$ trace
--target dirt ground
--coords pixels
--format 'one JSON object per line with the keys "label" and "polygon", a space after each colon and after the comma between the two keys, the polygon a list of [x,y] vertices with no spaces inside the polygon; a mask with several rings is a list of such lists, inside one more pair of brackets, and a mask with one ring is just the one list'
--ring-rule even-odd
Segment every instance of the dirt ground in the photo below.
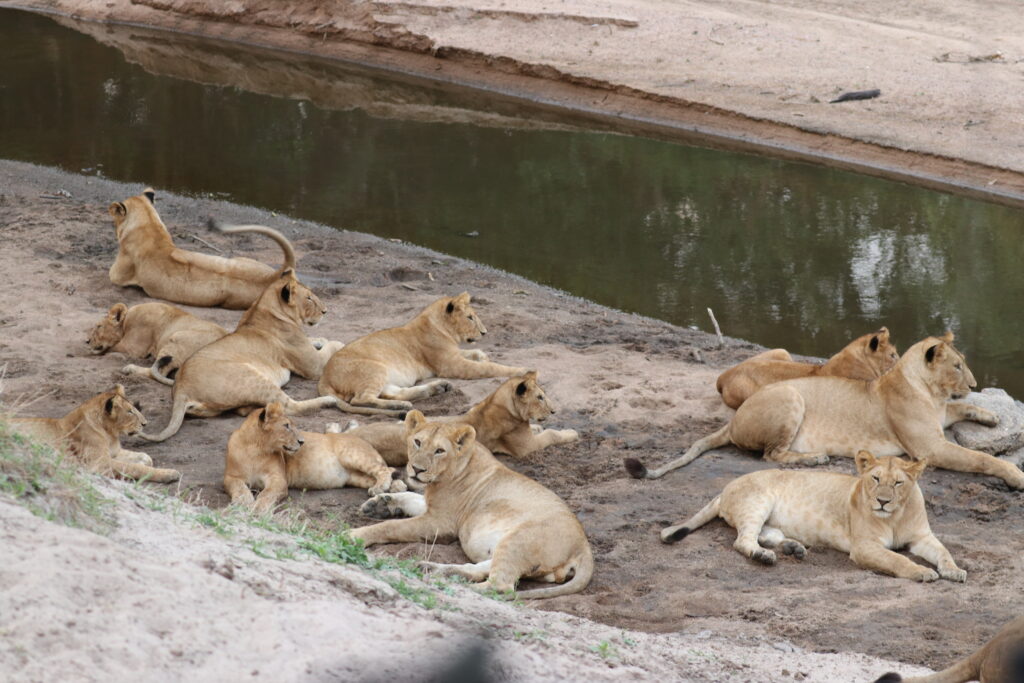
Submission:
{"label": "dirt ground", "polygon": [[[0,0],[0,6],[27,7],[93,20],[147,26],[342,59],[556,105],[652,133],[670,133],[694,142],[823,163],[1016,205],[1024,205],[1024,148],[1019,133],[1024,94],[1019,86],[1024,70],[1024,15],[1015,1],[929,0],[896,6],[885,0],[836,0],[826,3],[759,0],[442,0],[402,0],[266,3],[253,0]],[[878,99],[830,104],[842,92],[881,89]]]}
{"label": "dirt ground", "polygon": [[[1024,583],[1024,539],[1018,534],[1024,498],[995,479],[931,471],[922,480],[935,531],[969,575],[968,583],[917,585],[859,570],[841,553],[815,548],[802,563],[785,557],[772,569],[751,564],[731,549],[733,531],[717,521],[674,547],[660,544],[657,529],[696,511],[734,476],[766,466],[759,458],[733,450],[716,451],[659,481],[637,481],[627,478],[620,463],[626,454],[654,464],[674,456],[700,436],[720,426],[729,416],[713,387],[720,369],[753,353],[753,344],[732,340],[721,350],[710,335],[610,310],[472,263],[358,233],[339,231],[222,202],[162,194],[157,187],[157,206],[180,245],[207,251],[191,234],[231,254],[246,254],[274,264],[280,255],[264,241],[211,235],[201,227],[210,214],[228,222],[261,222],[283,229],[296,243],[300,277],[322,297],[329,311],[316,334],[343,341],[404,321],[438,296],[469,290],[490,333],[479,346],[500,362],[535,367],[559,410],[549,426],[577,429],[584,437],[574,445],[549,449],[520,462],[505,461],[563,496],[580,518],[595,549],[598,571],[584,594],[551,600],[534,607],[565,612],[619,627],[658,632],[711,633],[732,638],[763,636],[820,652],[856,652],[937,667],[978,647],[998,625],[1016,616]],[[132,398],[140,399],[151,426],[162,427],[169,413],[169,389],[152,381],[120,377],[124,357],[88,355],[85,344],[88,329],[112,303],[146,301],[141,291],[113,287],[106,275],[117,245],[105,206],[143,189],[14,162],[0,162],[0,232],[5,244],[0,260],[8,285],[0,291],[0,363],[6,363],[5,400],[40,396],[24,413],[56,417],[114,382],[124,381]],[[142,445],[158,464],[183,471],[181,486],[216,507],[227,503],[220,486],[225,442],[241,417],[186,421],[180,433],[165,443]],[[356,510],[366,493],[350,490],[292,494],[291,502],[324,519],[366,524]],[[460,412],[490,392],[500,380],[458,381],[454,392],[420,403],[428,416]],[[331,411],[297,421],[303,428],[316,429],[347,416]],[[294,380],[286,388],[297,399],[315,396],[315,382]],[[239,313],[193,309],[198,314],[231,327]],[[458,558],[456,547],[437,547],[433,558]],[[424,552],[421,545],[388,548],[400,556]],[[852,472],[852,462],[837,462],[828,468]]]}

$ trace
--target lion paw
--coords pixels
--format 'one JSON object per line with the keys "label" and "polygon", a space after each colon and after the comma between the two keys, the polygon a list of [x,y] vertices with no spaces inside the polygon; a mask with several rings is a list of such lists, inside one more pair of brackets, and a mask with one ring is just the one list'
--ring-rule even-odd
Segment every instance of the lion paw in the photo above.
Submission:
{"label": "lion paw", "polygon": [[433,395],[449,392],[454,388],[452,383],[446,380],[441,380],[433,383]]}
{"label": "lion paw", "polygon": [[831,458],[826,454],[818,454],[810,456],[804,459],[804,464],[809,465],[821,465],[828,464]]}
{"label": "lion paw", "polygon": [[311,338],[310,341],[316,350],[321,350],[328,342],[327,338]]}
{"label": "lion paw", "polygon": [[799,542],[794,540],[786,540],[781,545],[781,549],[784,555],[791,555],[796,559],[801,560],[805,558],[807,551],[805,546]]}
{"label": "lion paw", "polygon": [[391,496],[384,494],[378,494],[364,502],[360,507],[360,512],[367,516],[379,519],[389,519],[402,517],[406,516],[401,507],[397,505]]}
{"label": "lion paw", "polygon": [[969,417],[973,421],[988,427],[994,427],[1000,425],[1000,420],[998,416],[987,410],[979,408],[975,408]]}
{"label": "lion paw", "polygon": [[581,438],[579,434],[576,430],[568,429],[566,430],[560,430],[558,433],[559,437],[563,440],[563,443],[568,443],[577,441]]}
{"label": "lion paw", "polygon": [[930,568],[921,567],[913,572],[908,578],[920,582],[934,582],[939,578],[939,574]]}
{"label": "lion paw", "polygon": [[408,487],[404,480],[399,479],[395,479],[391,481],[389,492],[396,493],[408,491]]}
{"label": "lion paw", "polygon": [[474,349],[465,351],[464,357],[470,360],[480,362],[484,362],[488,361],[488,357],[486,353],[481,350],[477,349]]}
{"label": "lion paw", "polygon": [[770,566],[776,564],[777,558],[774,551],[762,548],[760,548],[752,552],[751,559],[763,564]]}
{"label": "lion paw", "polygon": [[941,578],[952,581],[962,583],[966,582],[967,572],[957,567],[944,569],[940,568],[939,571]]}

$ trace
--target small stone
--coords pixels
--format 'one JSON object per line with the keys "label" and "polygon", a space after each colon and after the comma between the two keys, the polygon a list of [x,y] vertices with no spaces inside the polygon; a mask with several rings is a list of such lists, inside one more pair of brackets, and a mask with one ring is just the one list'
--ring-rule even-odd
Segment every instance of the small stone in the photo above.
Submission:
{"label": "small stone", "polygon": [[1024,447],[1024,404],[1015,400],[1002,389],[994,388],[987,388],[980,392],[973,392],[962,401],[985,409],[995,414],[1001,422],[994,427],[988,427],[975,422],[963,421],[952,425],[949,430],[955,439],[961,446],[991,454],[1001,454]]}
{"label": "small stone", "polygon": [[772,644],[772,647],[783,652],[792,653],[796,651],[794,646],[786,642],[777,642]]}

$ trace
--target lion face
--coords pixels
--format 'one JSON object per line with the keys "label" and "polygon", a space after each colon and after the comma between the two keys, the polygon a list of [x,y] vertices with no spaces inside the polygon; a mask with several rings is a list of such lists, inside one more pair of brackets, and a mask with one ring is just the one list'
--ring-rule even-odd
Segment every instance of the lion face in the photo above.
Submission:
{"label": "lion face", "polygon": [[883,326],[876,332],[870,335],[866,343],[865,354],[869,364],[875,371],[879,377],[893,368],[900,358],[897,348],[891,343],[889,330]]}
{"label": "lion face", "polygon": [[470,296],[466,291],[456,297],[449,299],[444,308],[444,323],[446,327],[458,343],[476,341],[487,332],[483,324],[470,304]]}
{"label": "lion face", "polygon": [[952,345],[953,335],[950,331],[943,337],[927,340],[934,343],[928,344],[924,354],[924,359],[929,382],[934,392],[940,396],[955,400],[965,398],[977,384],[975,379],[967,365],[963,354]]}
{"label": "lion face", "polygon": [[327,311],[318,297],[308,288],[296,279],[293,271],[287,270],[281,275],[285,282],[275,286],[279,287],[279,300],[284,307],[290,311],[291,317],[302,324],[312,327],[318,325]]}
{"label": "lion face", "polygon": [[115,434],[134,435],[141,431],[147,422],[141,411],[126,398],[124,387],[118,383],[113,390],[104,393],[97,397],[98,401],[102,403],[102,420],[110,433]]}
{"label": "lion face", "polygon": [[512,393],[512,400],[514,407],[513,413],[525,421],[536,421],[541,422],[556,411],[547,398],[545,393],[538,383],[536,371],[532,371],[522,376],[509,381],[514,386]]}
{"label": "lion face", "polygon": [[87,340],[88,345],[92,353],[99,355],[104,354],[120,342],[124,335],[127,306],[121,302],[113,306],[105,317],[95,325]]}
{"label": "lion face", "polygon": [[421,412],[413,410],[407,416],[405,421],[408,453],[407,476],[411,483],[420,486],[449,479],[459,474],[467,466],[476,434],[474,428],[468,425],[456,423],[428,423]]}
{"label": "lion face", "polygon": [[287,456],[296,453],[304,443],[291,421],[285,413],[283,406],[276,402],[267,405],[259,412],[256,421],[266,450],[273,453],[281,453]]}
{"label": "lion face", "polygon": [[915,487],[916,482],[926,467],[926,461],[907,461],[897,457],[884,457],[877,460],[870,452],[861,450],[855,457],[856,466],[860,475],[860,490],[875,517],[887,518],[902,509]]}

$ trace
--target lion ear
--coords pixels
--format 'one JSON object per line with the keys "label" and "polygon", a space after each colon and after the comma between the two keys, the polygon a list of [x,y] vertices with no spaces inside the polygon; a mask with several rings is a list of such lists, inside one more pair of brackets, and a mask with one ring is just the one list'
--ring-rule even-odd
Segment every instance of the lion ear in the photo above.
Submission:
{"label": "lion ear", "polygon": [[118,396],[125,397],[125,387],[121,384],[115,384],[114,391]]}
{"label": "lion ear", "polygon": [[926,350],[925,357],[926,364],[931,364],[935,359],[938,354],[939,349],[939,345],[933,345]]}
{"label": "lion ear", "polygon": [[460,451],[465,449],[476,437],[476,431],[471,425],[460,425],[453,433],[451,438],[453,442]]}
{"label": "lion ear", "polygon": [[128,310],[127,306],[123,303],[118,303],[111,307],[108,313],[108,316],[118,323],[122,322]]}
{"label": "lion ear", "polygon": [[469,293],[464,291],[453,299],[456,304],[467,305],[471,302],[471,297]]}
{"label": "lion ear", "polygon": [[523,396],[527,390],[527,386],[525,381],[518,383],[515,392],[517,396]]}
{"label": "lion ear", "polygon": [[856,454],[855,459],[856,467],[859,474],[862,474],[866,471],[875,466],[878,463],[873,454],[865,450],[861,450]]}
{"label": "lion ear", "polygon": [[532,380],[536,382],[538,379],[538,371],[532,370],[524,374],[524,379],[528,380]]}
{"label": "lion ear", "polygon": [[126,206],[121,202],[113,202],[108,206],[108,211],[111,216],[115,218],[122,218],[126,215],[127,211]]}
{"label": "lion ear", "polygon": [[112,415],[114,406],[114,397],[109,397],[105,403],[104,409],[107,414]]}
{"label": "lion ear", "polygon": [[921,476],[927,467],[927,460],[918,460],[914,461],[906,462],[903,466],[904,471],[915,481]]}
{"label": "lion ear", "polygon": [[286,303],[290,302],[291,296],[291,288],[290,284],[286,284],[281,290],[280,296],[282,300]]}
{"label": "lion ear", "polygon": [[407,432],[410,433],[419,429],[426,423],[426,419],[422,412],[416,410],[412,410],[407,413],[404,423]]}
{"label": "lion ear", "polygon": [[952,344],[954,340],[954,334],[951,330],[947,330],[940,338],[943,341],[948,344]]}
{"label": "lion ear", "polygon": [[147,187],[142,193],[147,199],[151,205],[155,204],[155,192],[151,187]]}

